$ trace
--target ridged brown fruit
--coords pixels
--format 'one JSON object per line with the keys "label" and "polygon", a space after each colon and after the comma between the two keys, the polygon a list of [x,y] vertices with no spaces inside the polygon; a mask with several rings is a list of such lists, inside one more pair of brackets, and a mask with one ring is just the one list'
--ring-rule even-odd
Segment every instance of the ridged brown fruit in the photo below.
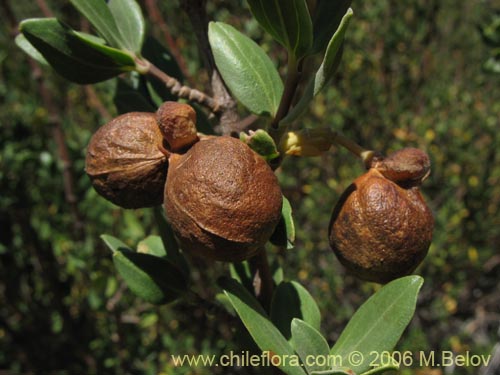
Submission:
{"label": "ridged brown fruit", "polygon": [[180,242],[182,248],[195,255],[221,261],[240,261],[250,258],[266,243],[280,220],[282,201],[282,194],[276,176],[264,160],[240,140],[225,136],[205,138],[196,143],[183,155],[173,154],[169,160],[169,168],[165,192],[165,207],[167,216]]}
{"label": "ridged brown fruit", "polygon": [[355,180],[342,195],[333,212],[330,224],[329,240],[332,248],[340,261],[351,273],[364,280],[384,283],[412,272],[426,256],[431,242],[434,222],[433,216],[420,193],[419,186],[430,170],[430,163],[427,155],[420,150],[412,149],[404,149],[387,158],[376,162],[367,172]]}
{"label": "ridged brown fruit", "polygon": [[164,186],[166,179],[168,164],[167,157],[159,150],[163,143],[163,139],[157,123],[155,114],[149,113],[131,112],[118,117],[103,126],[92,136],[87,150],[86,161],[86,172],[90,177],[95,190],[106,199],[123,208],[135,208],[150,207],[162,204]]}

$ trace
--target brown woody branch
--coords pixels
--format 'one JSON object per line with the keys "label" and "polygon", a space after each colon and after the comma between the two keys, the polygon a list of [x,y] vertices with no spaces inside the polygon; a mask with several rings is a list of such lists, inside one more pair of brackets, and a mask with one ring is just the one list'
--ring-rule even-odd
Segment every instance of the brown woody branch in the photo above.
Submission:
{"label": "brown woody branch", "polygon": [[220,112],[221,108],[220,104],[215,99],[200,91],[181,84],[177,79],[167,74],[150,62],[143,59],[137,63],[143,65],[147,65],[145,74],[159,80],[165,84],[172,94],[180,98],[181,98],[196,102],[206,107],[216,114]]}

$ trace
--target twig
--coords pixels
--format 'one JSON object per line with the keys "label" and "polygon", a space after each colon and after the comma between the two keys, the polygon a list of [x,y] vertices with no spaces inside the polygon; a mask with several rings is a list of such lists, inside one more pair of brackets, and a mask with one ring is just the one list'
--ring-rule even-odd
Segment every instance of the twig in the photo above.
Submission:
{"label": "twig", "polygon": [[178,97],[199,103],[209,109],[216,114],[221,111],[221,107],[217,101],[213,98],[200,91],[181,84],[178,80],[162,71],[153,64],[145,59],[141,59],[138,63],[145,66],[145,74],[159,80],[164,83],[166,87],[170,90],[172,94]]}
{"label": "twig", "polygon": [[286,116],[289,110],[296,92],[301,75],[300,71],[301,67],[299,66],[302,64],[297,64],[295,58],[289,55],[287,76],[283,93],[276,115],[271,125],[273,129],[277,129],[281,120]]}

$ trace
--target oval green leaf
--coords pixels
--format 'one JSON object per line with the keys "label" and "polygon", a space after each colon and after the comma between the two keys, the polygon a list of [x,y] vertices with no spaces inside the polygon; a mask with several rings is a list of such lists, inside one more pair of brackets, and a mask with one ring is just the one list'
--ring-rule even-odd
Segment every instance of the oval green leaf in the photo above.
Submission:
{"label": "oval green leaf", "polygon": [[226,84],[236,98],[254,114],[275,116],[283,91],[283,83],[273,63],[264,51],[253,41],[229,25],[219,22],[211,22],[209,26],[209,39],[216,65]]}
{"label": "oval green leaf", "polygon": [[136,64],[130,55],[119,50],[105,46],[92,39],[77,33],[53,17],[43,19],[29,19],[20,23],[20,30],[30,43],[59,74],[70,81],[83,84],[100,82],[116,76],[124,72],[134,70]]}
{"label": "oval green leaf", "polygon": [[121,48],[126,48],[127,44],[124,40],[118,28],[112,13],[104,0],[70,0],[73,5],[79,12],[87,18],[97,31],[111,46]]}
{"label": "oval green leaf", "polygon": [[313,29],[311,17],[305,0],[289,0],[285,1],[273,0],[247,0],[252,13],[261,26],[281,44],[294,56],[296,60],[301,58],[307,54],[311,49],[313,42]]}
{"label": "oval green leaf", "polygon": [[115,23],[119,31],[124,44],[122,47],[132,52],[137,53],[141,51],[145,33],[145,23],[141,9],[138,3],[134,0],[109,0],[107,6],[108,6],[115,21]]}
{"label": "oval green leaf", "polygon": [[300,365],[299,359],[290,345],[280,332],[269,319],[260,305],[246,289],[234,279],[224,278],[220,278],[219,284],[226,294],[235,310],[257,345],[263,352],[269,355],[271,362],[273,355],[278,356],[280,361],[278,366],[285,374],[292,375],[304,375],[306,374]]}
{"label": "oval green leaf", "polygon": [[320,357],[325,359],[328,358],[329,352],[329,347],[326,340],[319,331],[306,322],[297,318],[293,318],[291,325],[291,344],[300,357],[305,368],[309,375],[316,371],[324,371],[329,369],[328,363],[326,363],[322,366],[311,362],[307,357],[313,356],[316,358]]}
{"label": "oval green leaf", "polygon": [[156,305],[172,302],[183,294],[187,287],[187,282],[179,269],[167,260],[152,255],[137,253],[126,250],[118,250],[113,255],[113,261],[117,270],[133,293],[146,301]]}
{"label": "oval green leaf", "polygon": [[[397,343],[406,327],[414,314],[418,293],[423,283],[423,279],[419,276],[408,276],[392,281],[383,287],[366,301],[355,313],[330,351],[331,354],[341,356],[343,366],[348,366],[356,373],[362,373],[370,369],[370,353],[376,351],[380,353],[384,351],[391,351]],[[359,365],[349,366],[349,355],[356,351],[362,353],[359,357],[364,359]]]}
{"label": "oval green leaf", "polygon": [[320,328],[321,317],[319,309],[315,301],[308,291],[301,285],[294,281],[279,284],[274,293],[272,298],[270,316],[271,314],[271,320],[276,326],[288,341],[291,337],[291,324],[293,319],[296,318],[303,320],[316,329]]}
{"label": "oval green leaf", "polygon": [[150,237],[140,243],[139,247],[143,252],[146,246],[150,254],[142,252],[135,252],[125,245],[122,241],[115,237],[108,235],[101,235],[101,238],[113,252],[113,261],[117,270],[133,293],[146,301],[155,304],[162,304],[171,302],[181,296],[187,288],[188,282],[182,271],[174,264],[168,260],[151,253],[156,252],[162,245],[156,238]]}

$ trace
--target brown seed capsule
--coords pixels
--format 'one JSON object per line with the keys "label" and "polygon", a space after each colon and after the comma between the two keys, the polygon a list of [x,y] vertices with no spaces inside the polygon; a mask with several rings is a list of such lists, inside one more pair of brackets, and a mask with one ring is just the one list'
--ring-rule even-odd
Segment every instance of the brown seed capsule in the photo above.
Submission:
{"label": "brown seed capsule", "polygon": [[279,221],[281,215],[282,195],[276,176],[264,160],[240,140],[225,136],[205,138],[196,143],[184,155],[173,154],[169,160],[170,164],[165,191],[165,207],[167,215],[183,249],[200,256],[221,261],[240,261],[250,258],[267,242]]}
{"label": "brown seed capsule", "polygon": [[341,263],[352,273],[361,279],[383,283],[411,273],[425,257],[431,242],[434,223],[433,215],[427,206],[419,190],[420,182],[429,175],[430,163],[427,155],[420,150],[412,149],[404,149],[382,160],[376,161],[371,169],[354,181],[342,195],[333,212],[330,224],[329,240],[331,246]]}
{"label": "brown seed capsule", "polygon": [[192,107],[186,104],[175,102],[164,102],[157,111],[157,120],[162,134],[168,145],[169,150],[173,152],[178,152],[189,147],[198,141],[196,126],[196,113]]}
{"label": "brown seed capsule", "polygon": [[92,137],[89,144],[86,157],[86,171],[89,176],[96,191],[106,199],[124,208],[134,208],[149,207],[162,204],[163,200],[163,191],[167,173],[168,162],[167,157],[160,151],[163,141],[154,113],[131,112],[120,116],[101,127]]}

